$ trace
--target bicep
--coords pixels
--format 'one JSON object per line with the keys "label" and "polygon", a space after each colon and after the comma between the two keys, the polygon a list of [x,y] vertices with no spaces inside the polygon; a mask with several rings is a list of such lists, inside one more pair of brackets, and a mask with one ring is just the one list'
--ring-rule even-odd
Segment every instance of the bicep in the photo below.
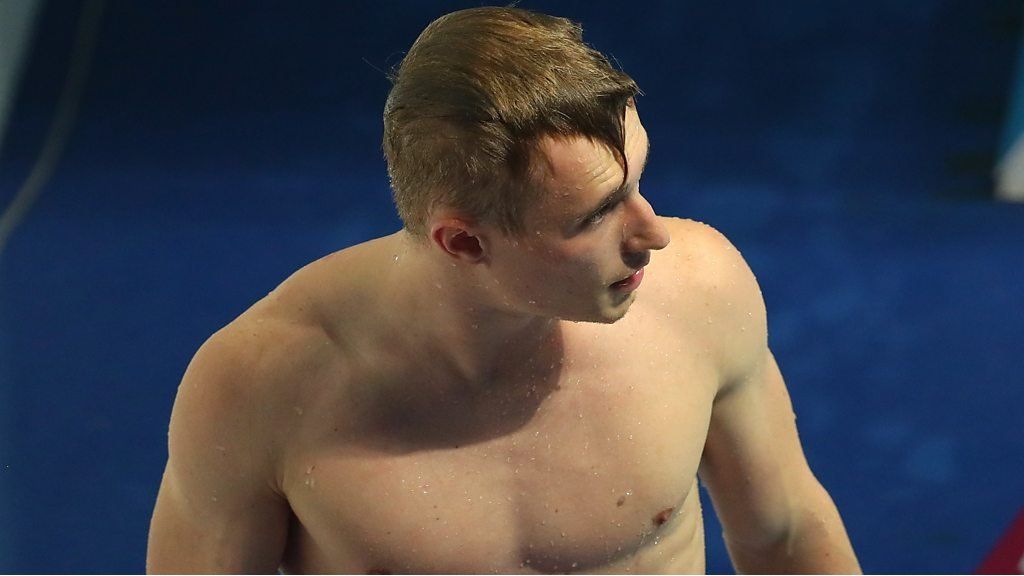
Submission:
{"label": "bicep", "polygon": [[275,573],[280,563],[287,533],[288,509],[287,504],[275,498],[244,494],[209,496],[209,490],[197,489],[175,476],[172,470],[168,470],[161,485],[150,528],[147,556],[147,573]]}
{"label": "bicep", "polygon": [[763,357],[754,366],[745,380],[722,392],[715,402],[700,471],[700,475],[711,496],[726,533],[731,540],[755,545],[765,543],[783,535],[791,524],[793,511],[799,506],[797,499],[815,493],[817,484],[807,465],[797,432],[795,415],[781,374],[772,354],[764,347]]}
{"label": "bicep", "polygon": [[147,556],[147,570],[151,572],[277,572],[285,544],[289,515],[288,502],[273,488],[272,467],[265,449],[259,445],[259,434],[255,433],[252,393],[231,371],[232,361],[208,344],[197,354],[181,384],[172,414],[168,443],[169,455],[151,523]]}

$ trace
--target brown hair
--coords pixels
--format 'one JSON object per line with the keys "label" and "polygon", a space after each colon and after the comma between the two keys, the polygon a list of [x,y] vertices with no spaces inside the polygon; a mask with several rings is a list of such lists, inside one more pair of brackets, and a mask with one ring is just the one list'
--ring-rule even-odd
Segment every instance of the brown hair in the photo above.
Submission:
{"label": "brown hair", "polygon": [[435,205],[447,206],[499,226],[506,234],[522,234],[522,210],[542,192],[537,184],[539,141],[542,136],[582,136],[609,147],[626,172],[623,125],[626,103],[640,91],[633,79],[611,65],[607,58],[582,42],[582,27],[568,20],[510,7],[484,7],[458,11],[434,20],[420,35],[390,78],[393,85],[385,105],[383,147],[395,203],[406,229],[416,237],[426,238],[426,218]]}

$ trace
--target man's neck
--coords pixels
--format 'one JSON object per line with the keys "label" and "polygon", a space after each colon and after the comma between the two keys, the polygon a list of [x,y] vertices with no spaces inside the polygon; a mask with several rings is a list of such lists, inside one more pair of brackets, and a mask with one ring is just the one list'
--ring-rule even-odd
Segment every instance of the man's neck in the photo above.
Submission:
{"label": "man's neck", "polygon": [[[389,274],[387,298],[395,305],[396,317],[404,323],[403,334],[408,342],[423,352],[454,386],[464,389],[497,386],[515,379],[528,366],[543,357],[551,364],[560,362],[560,341],[563,323],[556,319],[518,314],[501,309],[492,302],[493,294],[483,287],[478,272],[469,264],[451,259],[429,244],[417,242],[403,231],[393,236],[394,251],[389,257],[393,273]],[[546,358],[554,349],[559,351],[553,358]]]}

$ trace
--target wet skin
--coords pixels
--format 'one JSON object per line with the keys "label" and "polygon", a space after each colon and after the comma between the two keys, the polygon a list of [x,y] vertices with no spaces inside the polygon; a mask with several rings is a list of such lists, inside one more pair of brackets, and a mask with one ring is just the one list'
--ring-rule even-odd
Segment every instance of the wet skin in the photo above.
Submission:
{"label": "wet skin", "polygon": [[[228,328],[230,337],[265,343],[257,363],[280,372],[278,383],[260,386],[269,451],[277,455],[274,487],[289,520],[282,569],[292,572],[674,572],[697,573],[704,571],[704,533],[696,479],[719,380],[715,342],[706,319],[718,282],[724,282],[720,260],[735,253],[722,237],[701,223],[665,219],[675,247],[652,253],[642,286],[634,293],[628,313],[615,323],[564,323],[499,381],[486,388],[452,387],[445,365],[407,343],[402,324],[381,320],[394,317],[374,304],[374,281],[357,288],[326,283],[327,277],[375,278],[349,273],[392,261],[400,242],[397,235],[376,240],[309,266]],[[349,329],[340,331],[324,326],[322,302],[342,302]],[[319,295],[316,286],[333,286]]]}
{"label": "wet skin", "polygon": [[[703,524],[695,480],[717,386],[715,370],[700,332],[671,319],[687,315],[676,297],[658,301],[664,291],[680,288],[675,279],[683,269],[659,255],[652,258],[645,281],[626,317],[614,324],[565,322],[539,353],[524,360],[520,371],[486,389],[444,394],[403,394],[410,387],[433,390],[431,370],[408,360],[416,351],[394,349],[388,333],[368,332],[349,351],[302,384],[291,413],[285,410],[288,447],[281,490],[293,513],[285,569],[298,572],[341,570],[391,572],[702,572],[704,568]],[[687,236],[706,234],[699,225],[681,222],[672,226]],[[386,239],[365,251],[388,253]],[[372,311],[356,318],[357,325],[371,325]],[[338,388],[333,375],[344,371],[346,386]]]}

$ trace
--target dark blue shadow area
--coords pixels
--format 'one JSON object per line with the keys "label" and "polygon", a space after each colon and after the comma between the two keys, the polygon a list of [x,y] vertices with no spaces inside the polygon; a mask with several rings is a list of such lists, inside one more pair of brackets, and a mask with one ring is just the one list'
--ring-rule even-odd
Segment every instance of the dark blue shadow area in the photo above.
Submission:
{"label": "dark blue shadow area", "polygon": [[[993,203],[987,198],[1017,46],[1017,2],[816,2],[808,0],[773,3],[646,2],[528,2],[524,6],[582,20],[588,41],[616,58],[646,91],[638,104],[653,144],[644,193],[660,213],[698,219],[719,228],[739,247],[758,276],[768,305],[771,343],[790,387],[808,459],[837,502],[866,571],[894,573],[971,572],[1024,502],[1024,441],[1019,426],[1024,397],[1024,207]],[[0,536],[9,535],[10,551],[0,547],[0,572],[137,572],[143,570],[147,525],[166,456],[166,426],[178,380],[200,343],[303,264],[324,254],[397,229],[380,148],[381,110],[389,86],[382,71],[397,63],[423,26],[439,14],[477,2],[342,3],[141,2],[109,1],[79,122],[58,170],[2,255],[0,277],[0,434]],[[0,162],[0,201],[9,202],[39,151],[65,72],[79,6],[55,2],[46,8]],[[707,502],[709,572],[731,571]]]}

